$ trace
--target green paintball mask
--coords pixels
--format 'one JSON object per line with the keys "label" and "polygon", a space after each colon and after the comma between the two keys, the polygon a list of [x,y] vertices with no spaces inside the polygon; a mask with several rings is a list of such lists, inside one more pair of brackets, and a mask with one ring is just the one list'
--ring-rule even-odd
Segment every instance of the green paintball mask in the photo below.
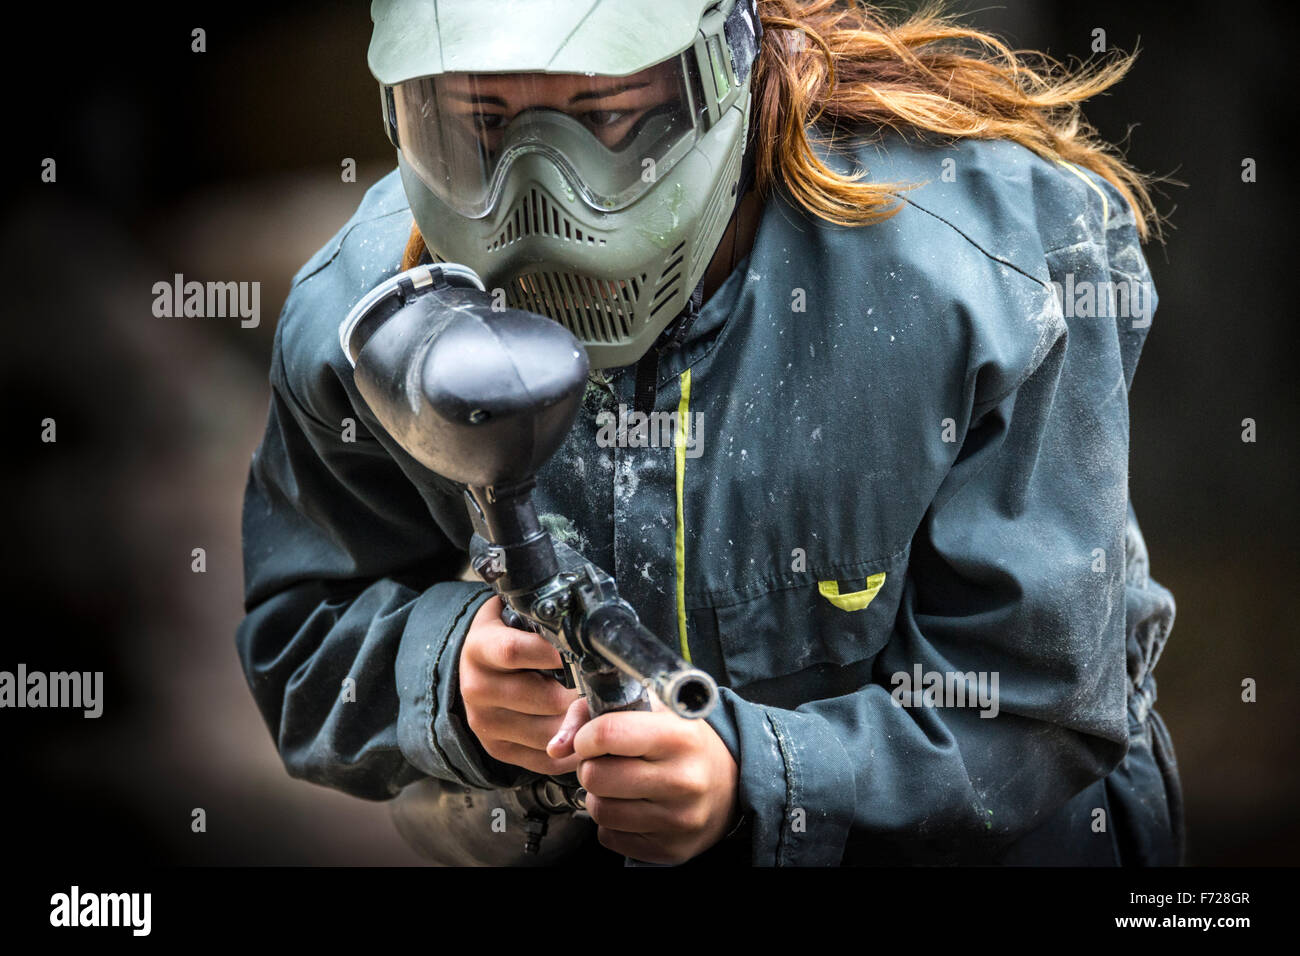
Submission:
{"label": "green paintball mask", "polygon": [[435,261],[459,263],[474,269],[489,290],[503,289],[505,304],[548,316],[564,326],[586,346],[592,367],[607,368],[635,363],[684,309],[707,267],[738,201],[751,104],[750,79],[761,33],[754,0],[657,0],[653,3],[559,0],[373,0],[369,65],[381,88],[386,130],[397,150],[400,175],[417,224]]}

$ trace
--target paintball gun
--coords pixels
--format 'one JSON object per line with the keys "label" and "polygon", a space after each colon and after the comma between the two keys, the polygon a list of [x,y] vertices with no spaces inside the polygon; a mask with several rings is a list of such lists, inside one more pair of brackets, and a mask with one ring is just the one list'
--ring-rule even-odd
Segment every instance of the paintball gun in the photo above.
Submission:
{"label": "paintball gun", "polygon": [[[590,366],[581,344],[561,325],[540,315],[496,305],[473,271],[458,264],[422,265],[387,279],[356,304],[340,327],[340,343],[353,369],[355,386],[384,430],[421,465],[464,488],[463,495],[473,529],[468,549],[470,568],[501,597],[503,623],[540,634],[558,650],[565,665],[552,676],[585,695],[592,717],[611,711],[650,710],[650,691],[671,711],[688,720],[707,717],[719,698],[713,678],[681,659],[642,625],[635,610],[619,596],[614,578],[542,528],[531,496],[538,471],[559,448],[576,419]],[[500,803],[525,818],[525,854],[537,858],[551,817],[582,812],[584,796],[573,774],[504,793]],[[466,862],[452,848],[436,849],[445,862]],[[441,807],[458,802],[444,793],[432,799]],[[446,828],[444,839],[465,826]],[[460,788],[466,806],[474,796]]]}

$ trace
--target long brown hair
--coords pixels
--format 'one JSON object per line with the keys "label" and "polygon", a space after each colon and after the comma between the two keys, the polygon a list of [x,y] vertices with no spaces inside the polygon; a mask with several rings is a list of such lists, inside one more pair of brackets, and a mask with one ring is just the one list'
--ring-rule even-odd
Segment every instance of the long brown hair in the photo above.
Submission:
{"label": "long brown hair", "polygon": [[780,182],[801,206],[823,219],[848,226],[879,222],[899,210],[899,184],[878,183],[839,174],[825,165],[811,148],[809,127],[851,129],[886,127],[917,137],[1011,140],[1050,160],[1064,160],[1092,170],[1114,185],[1131,206],[1142,239],[1160,224],[1148,189],[1149,179],[1129,166],[1114,147],[1102,141],[1081,114],[1080,103],[1116,84],[1130,69],[1136,54],[1117,57],[1073,72],[1044,54],[1015,52],[991,35],[962,26],[935,4],[893,25],[858,0],[758,0],[765,33],[755,75],[758,149],[756,160],[757,185],[764,193]]}
{"label": "long brown hair", "polygon": [[[937,3],[893,23],[861,0],[757,0],[764,33],[753,79],[756,132],[755,186],[763,196],[782,185],[799,205],[822,219],[847,226],[869,225],[890,217],[901,208],[900,192],[919,184],[882,183],[831,169],[817,154],[811,136],[832,144],[835,133],[886,127],[907,135],[936,140],[969,138],[1011,140],[1049,160],[1064,160],[1093,171],[1114,185],[1132,208],[1138,232],[1145,241],[1161,225],[1148,188],[1152,180],[1129,165],[1114,146],[1102,141],[1083,116],[1079,104],[1116,84],[1129,70],[1137,54],[1121,55],[1072,71],[1044,54],[1013,51],[992,35],[962,26]],[[418,228],[413,227],[401,267],[414,267],[426,248]]]}

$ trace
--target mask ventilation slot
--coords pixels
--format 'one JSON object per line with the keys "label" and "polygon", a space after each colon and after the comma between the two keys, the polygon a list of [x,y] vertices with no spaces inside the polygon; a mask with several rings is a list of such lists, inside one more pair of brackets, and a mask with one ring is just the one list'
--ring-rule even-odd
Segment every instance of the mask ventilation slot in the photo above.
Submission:
{"label": "mask ventilation slot", "polygon": [[566,327],[577,337],[588,342],[614,344],[626,341],[631,337],[635,314],[635,305],[647,278],[646,274],[620,281],[599,279],[565,272],[534,272],[520,277],[512,283],[507,293],[508,305],[548,316]]}
{"label": "mask ventilation slot", "polygon": [[495,252],[512,243],[533,236],[557,239],[593,247],[603,247],[607,245],[607,240],[583,231],[540,191],[534,188],[530,190],[515,206],[504,227],[487,246],[487,252]]}
{"label": "mask ventilation slot", "polygon": [[663,307],[674,300],[682,282],[682,271],[684,258],[682,254],[686,242],[681,242],[670,254],[670,262],[661,274],[654,293],[651,299],[649,317],[653,318]]}

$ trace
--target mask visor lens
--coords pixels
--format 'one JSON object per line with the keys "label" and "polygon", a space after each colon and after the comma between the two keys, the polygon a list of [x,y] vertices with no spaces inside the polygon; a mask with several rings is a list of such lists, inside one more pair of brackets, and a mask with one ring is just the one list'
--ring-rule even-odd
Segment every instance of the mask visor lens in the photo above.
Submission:
{"label": "mask visor lens", "polygon": [[407,81],[392,87],[392,105],[398,140],[406,161],[440,200],[468,218],[481,218],[493,209],[510,168],[520,157],[534,152],[545,156],[559,169],[576,193],[595,209],[612,211],[633,203],[691,149],[705,122],[692,56],[680,55],[634,74],[618,77],[577,74],[446,74]]}

